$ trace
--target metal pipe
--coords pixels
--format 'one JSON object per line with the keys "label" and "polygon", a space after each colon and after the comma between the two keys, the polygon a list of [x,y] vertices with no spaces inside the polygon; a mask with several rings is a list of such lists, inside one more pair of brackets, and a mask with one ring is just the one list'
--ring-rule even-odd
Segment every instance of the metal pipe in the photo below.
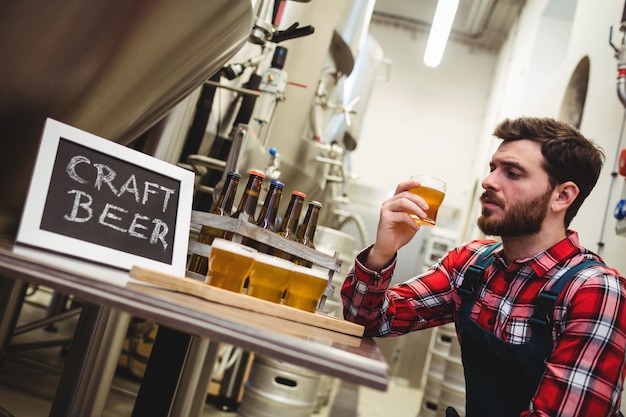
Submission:
{"label": "metal pipe", "polygon": [[[196,104],[196,109],[192,123],[188,131],[181,154],[178,161],[185,163],[189,155],[196,154],[201,145],[209,119],[216,91],[216,87],[208,82],[205,82],[201,88],[201,92]],[[220,76],[220,70],[209,79],[219,84]]]}
{"label": "metal pipe", "polygon": [[15,354],[8,354],[7,359],[14,363],[16,363],[54,375],[59,375],[62,373],[62,369],[56,366],[43,362]]}
{"label": "metal pipe", "polygon": [[257,17],[264,20],[268,20],[268,18],[269,12],[272,7],[272,1],[268,0],[261,0],[259,6],[257,14]]}
{"label": "metal pipe", "polygon": [[618,65],[617,88],[617,94],[620,101],[625,108],[626,106],[626,63],[622,63]]}
{"label": "metal pipe", "polygon": [[367,229],[365,224],[361,216],[356,213],[354,213],[342,210],[337,210],[337,214],[342,218],[336,228],[339,230],[343,229],[344,226],[350,222],[353,222],[357,228],[360,238],[360,247],[366,247],[369,243],[369,239]]}
{"label": "metal pipe", "polygon": [[15,328],[13,332],[12,336],[16,336],[42,327],[48,324],[53,323],[73,317],[80,313],[80,308],[76,308],[44,319],[36,320],[21,326]]}
{"label": "metal pipe", "polygon": [[600,235],[596,252],[601,256],[604,248],[604,237],[606,224],[612,210],[611,204],[612,198],[612,191],[615,183],[618,177],[618,173],[615,170],[617,166],[617,162],[619,157],[619,151],[622,147],[626,125],[626,111],[624,112],[618,143],[616,148],[614,161],[612,166],[613,168],[613,172],[611,172],[611,180],[603,217],[602,221],[602,225],[600,229]]}
{"label": "metal pipe", "polygon": [[17,322],[20,313],[23,300],[27,290],[28,284],[23,281],[0,276],[0,354],[5,351],[10,342],[14,328]]}
{"label": "metal pipe", "polygon": [[205,84],[218,87],[221,88],[240,93],[245,95],[254,96],[259,96],[261,91],[244,88],[236,87],[228,85],[222,84],[212,81],[211,82],[210,80],[205,82]]}
{"label": "metal pipe", "polygon": [[623,32],[622,39],[621,47],[619,48],[615,47],[612,43],[611,38],[609,41],[610,45],[614,48],[615,52],[615,56],[618,60],[617,69],[617,79],[616,84],[618,97],[623,106],[626,107],[626,50],[625,39],[626,33]]}
{"label": "metal pipe", "polygon": [[219,343],[214,341],[209,344],[208,350],[203,362],[202,368],[198,379],[198,383],[195,397],[192,401],[192,406],[189,413],[190,417],[200,416],[206,402],[207,393],[214,367],[218,354]]}
{"label": "metal pipe", "polygon": [[59,382],[57,392],[50,413],[50,417],[92,417],[101,416],[113,378],[117,362],[130,320],[130,314],[86,303],[83,307],[80,318],[64,369]]}
{"label": "metal pipe", "polygon": [[36,342],[20,343],[14,343],[10,345],[7,349],[8,352],[14,352],[45,348],[61,346],[70,345],[73,339],[71,338],[62,338],[64,339],[48,340]]}
{"label": "metal pipe", "polygon": [[618,60],[617,73],[617,91],[618,97],[623,106],[626,107],[626,2],[625,2],[620,26],[620,30],[622,33],[622,37],[621,48],[616,48],[611,44],[614,48],[616,52],[616,57]]}
{"label": "metal pipe", "polygon": [[150,416],[155,417],[168,417],[170,409],[176,393],[180,376],[191,341],[192,336],[186,333],[160,325],[155,338],[147,366],[136,399],[131,416],[136,417]]}
{"label": "metal pipe", "polygon": [[[170,415],[180,417],[196,417],[200,415],[199,413],[194,416],[191,410],[201,410],[201,405],[205,402],[209,379],[201,380],[204,375],[204,364],[209,350],[210,340],[204,337],[192,336],[185,362],[181,372],[180,381],[171,408]],[[197,396],[198,391],[203,392],[204,396]],[[194,403],[199,400],[199,404]]]}

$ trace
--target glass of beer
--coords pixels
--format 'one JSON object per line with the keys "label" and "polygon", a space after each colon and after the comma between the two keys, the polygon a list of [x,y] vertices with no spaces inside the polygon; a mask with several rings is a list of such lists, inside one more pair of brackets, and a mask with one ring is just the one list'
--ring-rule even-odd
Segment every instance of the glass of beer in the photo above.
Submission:
{"label": "glass of beer", "polygon": [[240,293],[243,289],[244,283],[250,273],[254,263],[256,250],[247,246],[220,238],[216,238],[212,243],[209,257],[208,272],[206,282],[214,286],[224,289]]}
{"label": "glass of beer", "polygon": [[294,264],[287,260],[263,253],[257,252],[255,256],[255,260],[250,274],[247,294],[258,298],[277,303],[281,302],[284,293],[292,277],[292,273]]}
{"label": "glass of beer", "polygon": [[423,219],[419,218],[415,213],[409,213],[417,224],[430,226],[435,225],[438,210],[443,201],[446,190],[446,183],[442,180],[434,177],[423,175],[413,175],[409,179],[419,181],[422,185],[419,187],[410,189],[409,191],[420,196],[425,200],[429,207],[430,208],[426,211],[427,217]]}
{"label": "glass of beer", "polygon": [[327,286],[328,280],[328,274],[327,272],[299,265],[295,265],[292,278],[285,295],[284,304],[303,310],[314,313],[317,309],[320,300]]}

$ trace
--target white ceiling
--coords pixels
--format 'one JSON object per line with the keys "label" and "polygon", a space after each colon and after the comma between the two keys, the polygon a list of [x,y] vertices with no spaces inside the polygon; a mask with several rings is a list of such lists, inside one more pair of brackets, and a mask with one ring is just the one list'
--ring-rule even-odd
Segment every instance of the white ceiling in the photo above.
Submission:
{"label": "white ceiling", "polygon": [[[451,35],[452,39],[486,50],[498,51],[514,21],[527,0],[460,0],[458,9]],[[372,21],[403,26],[410,29],[428,31],[432,22],[436,6],[438,0],[376,0]]]}

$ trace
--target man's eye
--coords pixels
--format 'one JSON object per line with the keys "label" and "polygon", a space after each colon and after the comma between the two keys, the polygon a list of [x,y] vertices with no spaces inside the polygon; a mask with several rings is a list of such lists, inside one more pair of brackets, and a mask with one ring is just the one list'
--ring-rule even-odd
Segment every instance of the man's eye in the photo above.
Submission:
{"label": "man's eye", "polygon": [[506,175],[510,178],[517,178],[521,175],[519,173],[515,171],[510,171],[510,170],[506,172]]}

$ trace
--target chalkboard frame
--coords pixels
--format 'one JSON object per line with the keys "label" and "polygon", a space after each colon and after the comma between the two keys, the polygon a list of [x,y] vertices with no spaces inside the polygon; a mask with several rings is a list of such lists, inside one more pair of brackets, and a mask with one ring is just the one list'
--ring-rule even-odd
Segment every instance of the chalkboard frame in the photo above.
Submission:
{"label": "chalkboard frame", "polygon": [[[194,173],[159,159],[55,120],[48,117],[45,123],[40,145],[15,244],[21,244],[75,257],[129,271],[134,266],[141,266],[181,276],[185,274],[192,205],[194,181]],[[82,147],[103,157],[122,165],[126,164],[130,170],[139,170],[150,172],[151,178],[161,178],[177,185],[177,193],[170,193],[168,203],[176,204],[173,231],[170,224],[168,228],[173,234],[169,256],[165,261],[100,244],[97,240],[78,238],[64,232],[45,230],[42,226],[47,198],[51,188],[52,177],[60,145],[65,143]]]}

